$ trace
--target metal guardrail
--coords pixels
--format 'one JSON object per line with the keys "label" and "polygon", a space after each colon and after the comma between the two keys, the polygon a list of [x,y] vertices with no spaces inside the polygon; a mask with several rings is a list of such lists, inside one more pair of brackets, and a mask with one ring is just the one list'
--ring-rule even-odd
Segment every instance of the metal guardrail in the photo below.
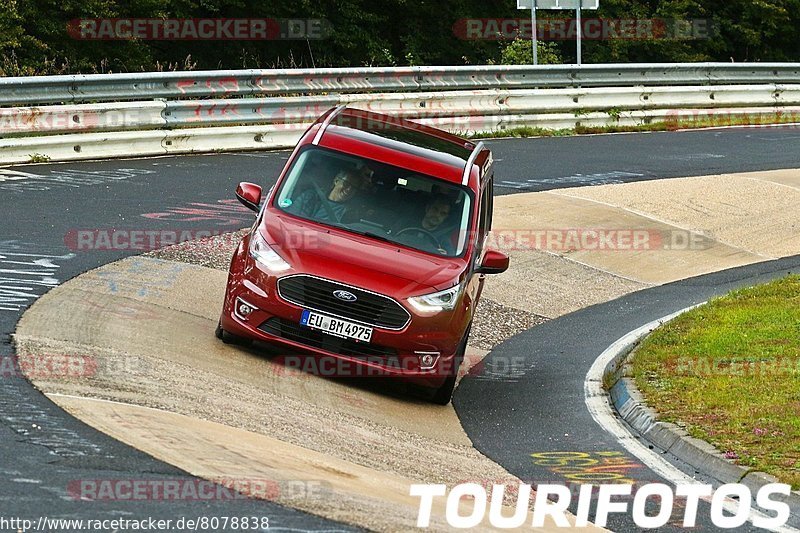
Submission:
{"label": "metal guardrail", "polygon": [[[315,95],[303,97],[282,97],[124,102],[15,108],[0,108],[0,136],[150,129],[258,124],[286,125],[312,122],[327,109],[345,103],[353,107],[419,120],[437,120],[446,125],[451,122],[443,119],[455,117],[472,117],[471,123],[477,125],[477,118],[519,114],[534,114],[571,113],[578,119],[587,112],[610,112],[616,113],[665,109],[712,109],[726,107],[789,106],[800,105],[800,85],[753,85],[652,87],[622,87],[571,89],[451,91],[444,92]],[[487,128],[467,131],[493,131]]]}
{"label": "metal guardrail", "polygon": [[353,68],[204,71],[75,75],[40,77],[0,78],[0,106],[40,104],[124,101],[160,98],[164,99],[237,97],[321,93],[398,92],[489,89],[493,88],[510,89],[685,85],[723,85],[765,83],[792,84],[800,83],[800,63],[687,63],[683,64],[625,64],[522,66],[486,66]]}
{"label": "metal guardrail", "polygon": [[422,67],[300,70],[264,70],[156,73],[10,78],[0,78],[0,104],[29,104],[21,107],[0,107],[0,164],[45,159],[60,160],[245,149],[290,147],[312,121],[332,106],[343,104],[411,119],[458,133],[491,132],[522,126],[559,129],[583,126],[633,125],[701,117],[704,109],[727,117],[780,112],[795,117],[800,109],[800,64],[701,64],[651,64],[645,65]]}

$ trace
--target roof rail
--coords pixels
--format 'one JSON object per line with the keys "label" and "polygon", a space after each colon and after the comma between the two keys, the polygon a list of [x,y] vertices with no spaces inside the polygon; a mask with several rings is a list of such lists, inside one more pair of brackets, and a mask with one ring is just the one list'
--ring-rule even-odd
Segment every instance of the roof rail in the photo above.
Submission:
{"label": "roof rail", "polygon": [[321,125],[314,138],[312,142],[313,145],[318,145],[326,129],[332,120],[342,112],[347,106],[347,104],[341,104],[334,109],[328,116]]}
{"label": "roof rail", "polygon": [[484,142],[480,141],[475,147],[472,152],[467,161],[465,166],[462,181],[462,185],[467,185],[469,181],[469,177],[471,172],[472,167],[475,161],[480,153],[485,147]]}

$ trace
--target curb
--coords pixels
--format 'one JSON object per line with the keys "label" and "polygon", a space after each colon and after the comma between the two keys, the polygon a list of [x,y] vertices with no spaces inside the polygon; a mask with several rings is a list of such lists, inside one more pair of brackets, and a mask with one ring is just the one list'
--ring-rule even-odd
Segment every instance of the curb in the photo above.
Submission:
{"label": "curb", "polygon": [[[725,458],[723,454],[708,442],[689,436],[686,431],[674,424],[658,421],[656,412],[647,405],[643,396],[636,386],[633,379],[621,377],[622,371],[629,362],[638,344],[655,329],[677,316],[699,306],[693,306],[673,315],[655,321],[652,326],[644,328],[620,343],[604,371],[604,376],[611,376],[611,386],[606,392],[610,403],[621,419],[629,425],[636,437],[650,448],[656,448],[663,454],[669,453],[694,468],[698,472],[710,477],[721,484],[740,483],[747,486],[754,494],[765,485],[780,482],[773,476],[738,465]],[[793,491],[787,496],[774,494],[770,497],[788,504],[792,517],[800,517],[800,491]]]}

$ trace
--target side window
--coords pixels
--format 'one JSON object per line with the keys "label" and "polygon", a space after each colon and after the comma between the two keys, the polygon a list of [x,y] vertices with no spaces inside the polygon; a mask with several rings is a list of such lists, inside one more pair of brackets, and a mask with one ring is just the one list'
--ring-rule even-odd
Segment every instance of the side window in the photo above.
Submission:
{"label": "side window", "polygon": [[493,184],[490,178],[484,188],[481,197],[480,206],[479,223],[478,230],[481,238],[487,234],[491,230],[493,209]]}
{"label": "side window", "polygon": [[486,226],[488,219],[488,207],[486,199],[486,193],[485,188],[481,196],[480,203],[479,221],[478,230],[478,237],[481,242],[486,230]]}
{"label": "side window", "polygon": [[493,204],[494,200],[493,187],[493,179],[494,177],[492,173],[488,178],[488,180],[485,191],[487,195],[486,199],[488,203],[487,216],[487,221],[486,228],[487,232],[492,231],[493,213]]}
{"label": "side window", "polygon": [[485,238],[487,234],[491,229],[493,204],[492,183],[491,178],[484,188],[480,198],[480,209],[479,214],[476,251],[480,254],[482,252]]}

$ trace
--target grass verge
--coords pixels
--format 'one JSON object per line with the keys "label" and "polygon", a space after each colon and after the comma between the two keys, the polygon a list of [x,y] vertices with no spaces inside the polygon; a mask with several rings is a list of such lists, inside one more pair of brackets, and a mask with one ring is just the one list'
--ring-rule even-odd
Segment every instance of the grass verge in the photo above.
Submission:
{"label": "grass verge", "polygon": [[742,115],[730,115],[726,114],[701,116],[695,119],[685,120],[659,121],[634,125],[580,126],[568,129],[549,129],[525,126],[490,132],[479,132],[468,135],[469,138],[476,139],[506,137],[559,137],[588,134],[640,132],[675,131],[685,129],[694,129],[733,126],[762,126],[798,123],[798,116],[794,113],[784,113],[773,113]]}
{"label": "grass verge", "polygon": [[649,405],[658,411],[661,419],[683,426],[692,436],[708,441],[739,464],[774,475],[797,490],[800,486],[800,276],[793,275],[765,285],[739,290],[682,315],[659,329],[644,340],[633,356],[633,376]]}

